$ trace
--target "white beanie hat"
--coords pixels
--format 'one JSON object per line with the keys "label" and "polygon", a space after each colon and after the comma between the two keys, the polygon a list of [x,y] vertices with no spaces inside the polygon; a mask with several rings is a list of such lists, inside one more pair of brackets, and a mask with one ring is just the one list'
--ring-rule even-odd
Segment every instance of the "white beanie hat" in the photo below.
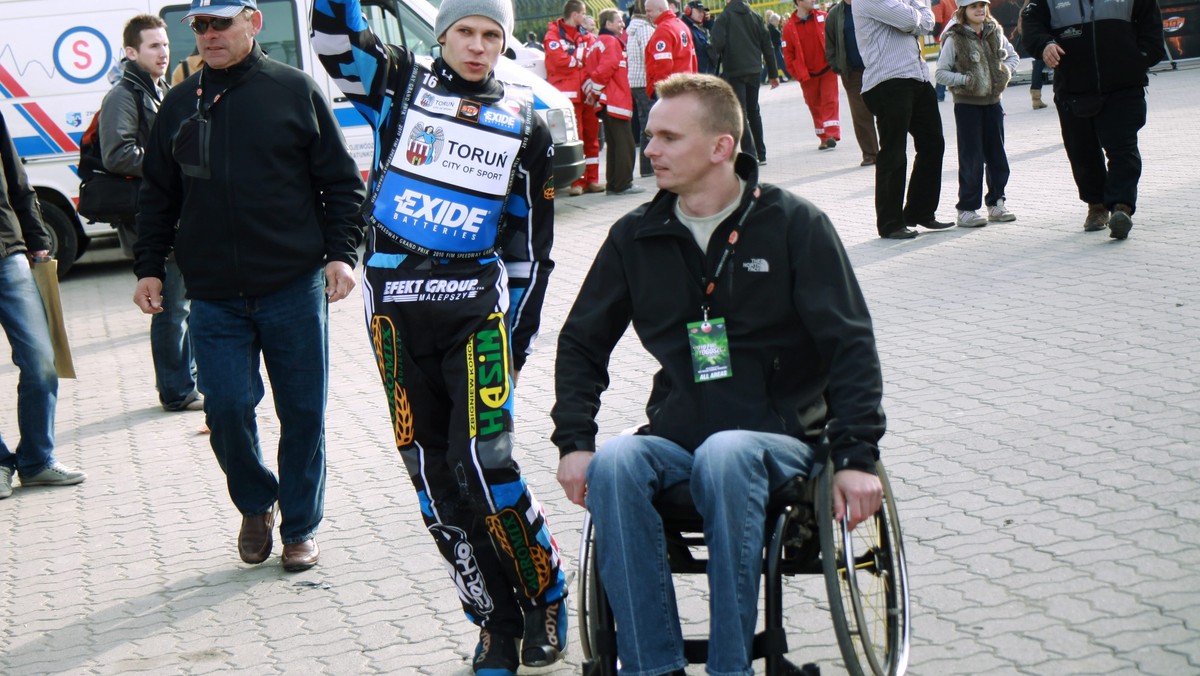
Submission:
{"label": "white beanie hat", "polygon": [[512,0],[443,0],[439,8],[435,23],[435,35],[439,39],[457,22],[465,17],[478,15],[493,20],[504,29],[505,43],[514,26],[514,16]]}

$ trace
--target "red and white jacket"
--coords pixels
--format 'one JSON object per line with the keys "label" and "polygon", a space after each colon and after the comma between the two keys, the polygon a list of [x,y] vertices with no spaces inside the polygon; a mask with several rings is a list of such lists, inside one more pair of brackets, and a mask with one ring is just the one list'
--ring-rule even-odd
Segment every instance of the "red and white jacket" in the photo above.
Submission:
{"label": "red and white jacket", "polygon": [[826,11],[814,10],[804,19],[800,19],[795,13],[785,24],[782,33],[782,50],[787,70],[800,83],[823,74],[829,70],[825,49],[826,41],[825,29]]}
{"label": "red and white jacket", "polygon": [[675,73],[698,73],[697,59],[689,28],[670,11],[665,11],[655,20],[656,28],[645,48],[645,59],[647,75],[646,93],[653,99],[655,84]]}
{"label": "red and white jacket", "polygon": [[587,78],[585,63],[586,51],[596,37],[586,33],[580,34],[578,27],[565,24],[561,18],[548,24],[543,43],[545,55],[545,66],[549,83],[562,92],[575,103],[584,101],[586,94],[583,90],[583,85]]}
{"label": "red and white jacket", "polygon": [[607,114],[615,118],[627,120],[632,118],[633,112],[632,97],[628,77],[627,59],[624,46],[619,37],[609,32],[603,30],[588,48],[585,61],[593,92],[599,92],[599,102],[606,107]]}

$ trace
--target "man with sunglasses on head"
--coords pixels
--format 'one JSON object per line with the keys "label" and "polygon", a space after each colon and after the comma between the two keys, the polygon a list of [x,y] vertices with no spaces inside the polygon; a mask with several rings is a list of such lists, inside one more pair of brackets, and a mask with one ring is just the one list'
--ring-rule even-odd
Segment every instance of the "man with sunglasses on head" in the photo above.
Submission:
{"label": "man with sunglasses on head", "polygon": [[358,0],[323,0],[313,5],[313,46],[328,74],[375,130],[375,163],[365,215],[370,226],[363,280],[367,320],[393,424],[396,446],[417,493],[421,514],[455,582],[467,618],[481,629],[472,664],[477,675],[496,676],[514,673],[519,663],[542,667],[556,662],[566,648],[567,617],[565,581],[558,549],[541,506],[528,487],[513,456],[513,389],[539,329],[541,308],[553,263],[550,256],[553,233],[553,151],[549,129],[534,112],[530,89],[498,81],[493,73],[514,23],[511,0],[442,0],[435,23],[441,57],[422,61],[405,47],[384,44],[370,29]]}
{"label": "man with sunglasses on head", "polygon": [[[192,303],[190,326],[213,450],[226,477],[230,497],[244,517],[237,545],[243,562],[258,564],[270,557],[278,504],[284,570],[308,570],[320,556],[314,536],[323,515],[325,471],[324,422],[328,380],[328,304],[346,297],[355,284],[352,270],[363,231],[358,211],[365,196],[362,181],[324,94],[307,74],[269,58],[255,40],[264,22],[254,0],[193,0],[187,16],[206,65],[165,96],[147,145],[137,226],[135,303],[147,314],[161,313],[165,261],[173,251]],[[259,362],[265,361],[279,422],[278,477],[264,464],[254,412],[264,393]]]}

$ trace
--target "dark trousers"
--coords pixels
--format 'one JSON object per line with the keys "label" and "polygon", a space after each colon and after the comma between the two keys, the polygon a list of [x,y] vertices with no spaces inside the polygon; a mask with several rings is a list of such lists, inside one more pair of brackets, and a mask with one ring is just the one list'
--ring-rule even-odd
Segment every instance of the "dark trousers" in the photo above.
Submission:
{"label": "dark trousers", "polygon": [[851,70],[841,76],[851,114],[855,136],[864,160],[875,160],[879,151],[878,137],[873,116],[863,99],[861,91],[863,70]]}
{"label": "dark trousers", "polygon": [[759,102],[759,89],[761,85],[757,74],[752,75],[725,77],[726,81],[732,86],[744,113],[744,126],[741,147],[743,152],[753,155],[760,160],[766,159],[766,151]]}
{"label": "dark trousers", "polygon": [[636,115],[636,122],[634,133],[639,149],[639,158],[640,176],[644,177],[653,175],[653,168],[650,160],[646,157],[644,152],[648,142],[648,137],[644,134],[650,109],[653,103],[650,98],[645,92],[644,87],[631,87]]}
{"label": "dark trousers", "polygon": [[630,120],[620,119],[605,114],[602,119],[606,142],[606,183],[608,192],[620,192],[632,187],[634,161],[637,148],[635,144]]}
{"label": "dark trousers", "polygon": [[[1074,113],[1067,98],[1056,92],[1055,103],[1058,111],[1064,144],[1081,200],[1089,204],[1104,204],[1110,211],[1115,204],[1129,205],[1131,211],[1136,209],[1137,187],[1142,167],[1142,162],[1137,143],[1137,133],[1145,124],[1147,112],[1144,89],[1137,87],[1117,91],[1107,95],[1098,113],[1085,117]],[[1105,154],[1108,161],[1106,169]]]}
{"label": "dark trousers", "polygon": [[[880,149],[877,157],[875,195],[878,233],[882,236],[905,227],[906,223],[917,223],[933,219],[940,200],[941,178],[944,144],[940,114],[933,86],[929,83],[911,79],[892,79],[881,83],[863,93],[864,100],[875,117],[879,133]],[[907,135],[912,135],[915,154],[911,175],[905,199],[905,180],[907,168]]]}
{"label": "dark trousers", "polygon": [[[1011,172],[1004,148],[1004,114],[1001,104],[981,105],[956,103],[954,107],[957,135],[959,170],[958,202],[955,207],[960,211],[973,211],[979,209],[982,201],[989,207],[1005,197],[1004,191]],[[982,183],[986,178],[987,196],[982,195]]]}
{"label": "dark trousers", "polygon": [[1045,65],[1043,60],[1039,58],[1034,58],[1032,64],[1030,90],[1041,91],[1044,77],[1044,71]]}

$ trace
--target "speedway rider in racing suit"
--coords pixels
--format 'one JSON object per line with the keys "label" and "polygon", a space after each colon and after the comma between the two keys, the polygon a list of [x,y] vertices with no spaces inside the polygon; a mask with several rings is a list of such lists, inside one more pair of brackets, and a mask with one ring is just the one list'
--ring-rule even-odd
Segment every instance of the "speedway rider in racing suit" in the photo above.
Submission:
{"label": "speedway rider in racing suit", "polygon": [[552,261],[549,257],[553,235],[553,147],[548,129],[535,113],[529,88],[500,83],[492,73],[514,21],[510,0],[443,0],[434,26],[443,54],[431,63],[417,63],[409,49],[382,43],[367,25],[358,0],[316,0],[312,17],[313,47],[330,76],[375,130],[375,154],[370,195],[363,209],[369,232],[363,280],[366,317],[388,401],[398,449],[417,491],[423,518],[454,578],[467,617],[481,628],[473,663],[476,674],[512,674],[517,668],[517,641],[524,635],[520,661],[530,667],[555,663],[566,646],[565,582],[558,549],[540,507],[512,458],[513,388],[536,335]]}

